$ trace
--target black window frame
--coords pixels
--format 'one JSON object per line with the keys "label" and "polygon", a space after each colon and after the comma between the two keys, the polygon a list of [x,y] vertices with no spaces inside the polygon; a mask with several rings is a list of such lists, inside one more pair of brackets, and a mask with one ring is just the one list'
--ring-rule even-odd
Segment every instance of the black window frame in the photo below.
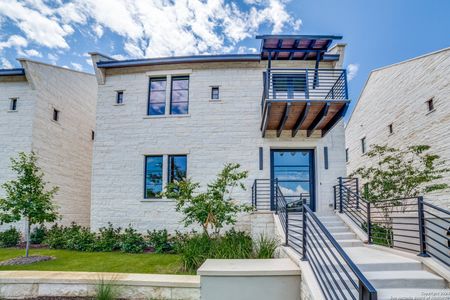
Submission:
{"label": "black window frame", "polygon": [[430,112],[434,111],[435,107],[434,106],[434,98],[430,98],[430,99],[426,101],[428,109],[428,112]]}
{"label": "black window frame", "polygon": [[349,161],[349,148],[346,148],[345,151],[345,158],[347,164]]}
{"label": "black window frame", "polygon": [[362,137],[364,138],[361,138],[361,148],[362,154],[365,154],[367,149],[366,148],[366,137]]}
{"label": "black window frame", "polygon": [[10,111],[17,111],[17,106],[18,98],[10,98]]}
{"label": "black window frame", "polygon": [[388,125],[388,128],[389,134],[393,134],[394,132],[393,127],[393,123],[392,123]]}
{"label": "black window frame", "polygon": [[58,122],[59,120],[60,115],[60,111],[58,109],[54,108],[53,109],[53,118],[52,116],[53,121]]}
{"label": "black window frame", "polygon": [[[220,100],[220,87],[218,86],[212,86],[211,89],[211,100],[217,101]],[[217,91],[216,96],[215,98],[215,91]]]}
{"label": "black window frame", "polygon": [[179,157],[184,157],[185,159],[185,179],[187,176],[187,161],[188,159],[186,154],[176,154],[174,155],[168,155],[167,166],[167,172],[168,170],[167,177],[167,182],[168,184],[173,182],[173,176],[171,168],[172,168],[172,158]]}
{"label": "black window frame", "polygon": [[[167,90],[167,77],[163,76],[165,77],[150,77],[149,79],[148,92],[147,111],[147,115],[150,116],[162,116],[166,114]],[[156,90],[159,92],[164,91],[164,102],[162,102],[164,105],[163,113],[159,114],[150,114],[151,98],[152,89],[151,91],[151,85],[153,81],[164,81],[165,83],[165,85],[164,90]],[[161,103],[160,102],[156,102],[159,103]]]}
{"label": "black window frame", "polygon": [[124,91],[122,90],[118,91],[116,91],[116,104],[118,104],[119,105],[124,103]]}
{"label": "black window frame", "polygon": [[[170,104],[169,111],[170,115],[185,115],[189,114],[189,91],[190,79],[189,75],[184,75],[180,76],[173,76],[171,77],[170,94],[170,100],[169,98]],[[187,91],[187,99],[186,101],[182,101],[176,102],[174,103],[186,103],[187,107],[186,113],[181,114],[177,114],[173,113],[172,108],[173,110],[173,90],[174,92],[173,85],[174,81],[179,80],[186,80],[187,78],[188,83],[186,91]],[[184,89],[178,89],[181,90],[186,90]]]}
{"label": "black window frame", "polygon": [[164,186],[164,172],[163,174],[164,156],[162,155],[146,155],[144,158],[144,199],[161,199],[161,196],[156,195],[153,197],[149,197],[147,194],[147,176],[148,172],[147,167],[147,162],[148,158],[156,158],[156,157],[161,159],[161,191],[163,190]]}

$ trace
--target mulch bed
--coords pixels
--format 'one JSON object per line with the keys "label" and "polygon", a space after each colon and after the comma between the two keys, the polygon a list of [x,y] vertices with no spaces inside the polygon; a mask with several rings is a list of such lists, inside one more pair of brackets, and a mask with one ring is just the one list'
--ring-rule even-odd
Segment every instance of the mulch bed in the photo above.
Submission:
{"label": "mulch bed", "polygon": [[0,262],[0,266],[17,265],[26,265],[43,261],[47,261],[50,260],[55,259],[54,257],[50,256],[31,256],[27,257],[21,256],[4,261]]}

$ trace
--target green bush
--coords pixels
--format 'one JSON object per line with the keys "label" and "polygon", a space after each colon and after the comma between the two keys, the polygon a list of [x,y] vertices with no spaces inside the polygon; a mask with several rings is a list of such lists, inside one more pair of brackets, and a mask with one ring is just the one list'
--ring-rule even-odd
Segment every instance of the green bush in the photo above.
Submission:
{"label": "green bush", "polygon": [[141,253],[145,250],[146,246],[146,243],[144,237],[133,228],[132,229],[131,224],[129,227],[125,229],[121,239],[121,250],[122,252],[131,253]]}
{"label": "green bush", "polygon": [[212,258],[223,259],[239,259],[250,258],[252,255],[253,246],[252,243],[252,239],[247,233],[243,232],[236,231],[232,228],[230,231],[226,232],[224,236],[220,237],[216,237],[213,242],[213,249]]}
{"label": "green bush", "polygon": [[83,251],[94,251],[96,247],[96,233],[90,232],[89,228],[83,227],[73,224],[67,229],[64,235],[66,239],[66,243],[65,248],[70,250]]}
{"label": "green bush", "polygon": [[113,227],[111,223],[108,223],[108,227],[104,227],[100,228],[95,247],[97,252],[98,251],[105,252],[110,252],[115,250],[119,250],[121,246],[120,242],[121,240],[121,233],[122,229],[120,227],[116,228]]}
{"label": "green bush", "polygon": [[188,271],[194,271],[199,268],[204,261],[209,258],[213,258],[212,251],[211,251],[214,240],[209,238],[208,235],[204,234],[197,234],[192,236],[184,242],[179,250],[180,250],[181,257],[184,269]]}
{"label": "green bush", "polygon": [[171,244],[169,235],[166,229],[162,230],[159,230],[147,231],[148,235],[147,237],[148,241],[150,247],[154,248],[155,253],[167,253],[172,251],[173,249],[173,245]]}
{"label": "green bush", "polygon": [[4,232],[0,232],[0,247],[6,248],[7,247],[17,247],[20,242],[21,234],[16,228],[12,227]]}
{"label": "green bush", "polygon": [[259,239],[255,242],[255,252],[254,257],[260,259],[266,259],[273,258],[275,254],[276,250],[278,246],[278,242],[276,239],[268,237],[264,235],[260,235]]}
{"label": "green bush", "polygon": [[66,239],[65,235],[66,229],[61,225],[60,227],[58,224],[54,224],[48,231],[43,243],[47,245],[49,248],[54,249],[62,249],[66,248]]}
{"label": "green bush", "polygon": [[45,226],[42,224],[34,228],[30,235],[30,242],[33,244],[42,244],[45,239],[47,234],[47,230]]}

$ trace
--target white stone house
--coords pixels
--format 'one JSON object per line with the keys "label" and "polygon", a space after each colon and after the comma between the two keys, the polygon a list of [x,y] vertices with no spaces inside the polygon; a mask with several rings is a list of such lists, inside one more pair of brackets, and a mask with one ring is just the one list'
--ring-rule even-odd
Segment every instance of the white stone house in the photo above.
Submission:
{"label": "white stone house", "polygon": [[[213,180],[226,162],[237,162],[250,173],[246,182],[247,190],[234,192],[235,198],[243,203],[252,204],[252,187],[256,179],[276,179],[284,194],[295,200],[303,193],[317,213],[326,214],[332,212],[333,188],[337,177],[345,175],[345,156],[344,127],[341,119],[348,105],[346,72],[342,68],[345,44],[330,45],[337,36],[262,36],[261,54],[208,55],[128,60],[116,60],[98,53],[91,53],[98,82],[96,137],[94,146],[91,209],[91,228],[95,230],[110,222],[116,226],[133,226],[141,231],[166,228],[170,231],[182,229],[181,216],[176,214],[173,200],[159,198],[158,194],[171,179],[186,176],[204,186]],[[257,204],[268,209],[273,205],[267,196],[267,202]],[[244,227],[249,221],[243,217],[240,223]]]}
{"label": "white stone house", "polygon": [[[365,153],[370,149],[370,144],[386,145],[399,148],[420,144],[430,145],[433,153],[438,154],[445,162],[444,167],[450,168],[450,135],[448,131],[450,127],[450,47],[378,69],[371,72],[355,108],[349,120],[345,130],[346,137],[347,173],[350,174],[359,167],[372,163]],[[425,195],[425,199],[434,203],[446,209],[450,207],[449,191],[445,190]],[[450,177],[448,173],[442,181],[449,183]]]}
{"label": "white stone house", "polygon": [[[73,222],[88,226],[90,222],[90,193],[93,141],[95,125],[95,107],[97,88],[95,77],[91,74],[76,71],[27,59],[19,59],[22,68],[0,70],[0,183],[15,178],[15,174],[10,169],[10,157],[17,157],[18,152],[27,152],[34,151],[38,156],[38,162],[45,174],[45,180],[49,182],[49,186],[56,186],[60,189],[54,199],[62,218],[59,223],[67,225]],[[0,196],[4,195],[4,191],[0,189]]]}

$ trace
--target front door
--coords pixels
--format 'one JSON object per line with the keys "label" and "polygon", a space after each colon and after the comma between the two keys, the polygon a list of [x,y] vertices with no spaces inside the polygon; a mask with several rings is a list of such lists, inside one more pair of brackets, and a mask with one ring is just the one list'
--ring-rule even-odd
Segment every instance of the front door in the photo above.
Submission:
{"label": "front door", "polygon": [[[288,203],[294,201],[301,199],[300,197],[305,198],[308,204],[313,211],[315,211],[315,205],[314,166],[314,150],[294,149],[290,149],[288,150],[271,150],[271,179],[273,180],[277,179],[279,187]],[[271,203],[272,209],[275,209],[275,204]],[[271,197],[272,202],[274,197]]]}

